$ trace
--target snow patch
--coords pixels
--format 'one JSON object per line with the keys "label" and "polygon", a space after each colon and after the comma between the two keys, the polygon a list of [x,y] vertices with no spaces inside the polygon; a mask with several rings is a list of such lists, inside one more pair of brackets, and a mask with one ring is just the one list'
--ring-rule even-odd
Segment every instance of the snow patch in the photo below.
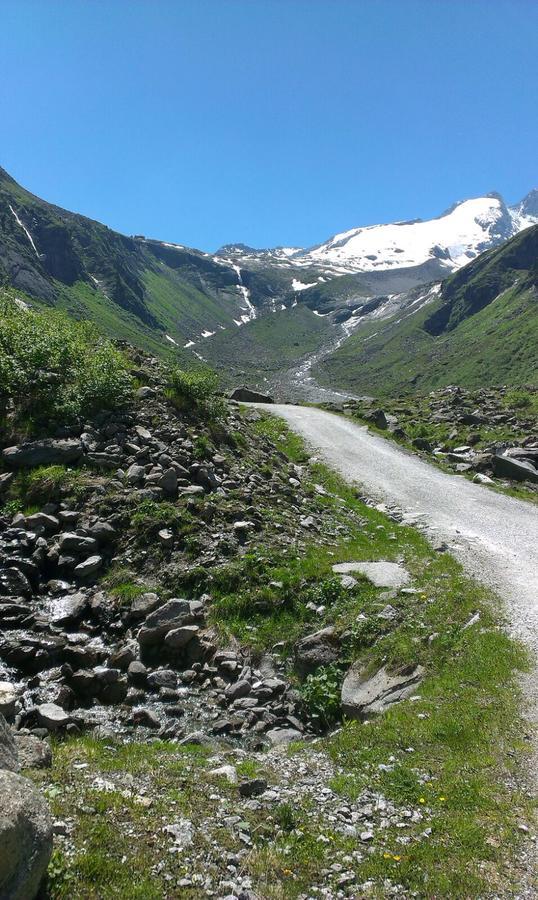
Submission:
{"label": "snow patch", "polygon": [[40,255],[30,232],[26,226],[23,223],[10,203],[9,207],[17,223],[26,235],[38,259]]}

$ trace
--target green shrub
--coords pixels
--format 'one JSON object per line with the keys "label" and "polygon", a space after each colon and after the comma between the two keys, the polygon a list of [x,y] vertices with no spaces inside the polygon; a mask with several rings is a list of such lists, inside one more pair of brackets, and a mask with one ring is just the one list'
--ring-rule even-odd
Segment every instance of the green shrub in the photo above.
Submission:
{"label": "green shrub", "polygon": [[299,689],[306,709],[310,717],[320,730],[332,726],[340,717],[341,709],[340,694],[342,679],[342,668],[337,664],[332,664],[320,667],[316,672],[309,675]]}
{"label": "green shrub", "polygon": [[195,418],[211,419],[224,417],[226,410],[224,401],[217,393],[219,381],[217,374],[209,369],[186,371],[175,367],[170,371],[166,394],[178,410]]}
{"label": "green shrub", "polygon": [[0,418],[10,412],[13,428],[26,427],[31,431],[52,423],[68,423],[102,410],[111,410],[125,405],[131,393],[131,381],[124,356],[88,322],[75,322],[62,313],[51,310],[44,312],[18,307],[7,295],[0,296]]}

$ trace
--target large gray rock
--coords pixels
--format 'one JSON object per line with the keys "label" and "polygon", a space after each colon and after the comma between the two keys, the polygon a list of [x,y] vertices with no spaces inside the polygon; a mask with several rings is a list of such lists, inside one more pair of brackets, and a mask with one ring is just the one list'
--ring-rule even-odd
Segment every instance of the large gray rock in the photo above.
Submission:
{"label": "large gray rock", "polygon": [[16,468],[56,464],[67,464],[77,461],[82,455],[83,449],[79,440],[71,439],[65,440],[45,439],[3,449],[2,455],[5,462],[9,467]]}
{"label": "large gray rock", "polygon": [[19,693],[18,689],[10,682],[6,681],[0,681],[0,714],[9,718],[15,714]]}
{"label": "large gray rock", "polygon": [[88,598],[82,593],[78,592],[71,595],[59,598],[54,601],[51,613],[51,623],[56,626],[60,626],[71,625],[77,623],[83,615],[88,605]]}
{"label": "large gray rock", "polygon": [[273,403],[274,402],[272,397],[250,389],[246,387],[239,387],[234,389],[230,395],[230,399],[240,402]]}
{"label": "large gray rock", "polygon": [[169,631],[191,623],[192,615],[189,601],[182,599],[172,599],[146,617],[144,626],[140,631],[138,637],[139,643],[144,646],[154,645],[159,643]]}
{"label": "large gray rock", "polygon": [[299,674],[304,676],[314,671],[321,666],[327,665],[337,661],[339,656],[340,642],[333,627],[327,627],[303,638],[295,645],[295,667]]}
{"label": "large gray rock", "polygon": [[[0,713],[0,770],[6,770],[18,772],[20,767],[18,756],[13,734],[4,717]],[[2,799],[0,793],[0,816],[1,814]]]}
{"label": "large gray rock", "polygon": [[519,481],[528,481],[538,483],[538,470],[527,460],[501,455],[495,455],[492,459],[492,466],[494,474],[498,477],[508,478]]}
{"label": "large gray rock", "polygon": [[51,703],[45,703],[38,706],[37,710],[38,718],[40,725],[46,728],[50,731],[55,731],[66,726],[71,720],[69,714],[57,704]]}
{"label": "large gray rock", "polygon": [[47,804],[30,781],[11,771],[1,770],[0,775],[0,896],[6,900],[33,900],[37,893],[51,856],[53,839],[52,821]]}
{"label": "large gray rock", "polygon": [[103,560],[102,556],[98,555],[92,555],[74,567],[74,574],[77,578],[82,579],[88,578],[97,572],[101,568]]}
{"label": "large gray rock", "polygon": [[377,587],[384,587],[396,589],[402,587],[410,581],[410,575],[404,567],[398,564],[388,561],[382,560],[373,562],[349,562],[332,565],[332,571],[338,574],[344,574],[357,573],[361,574]]}
{"label": "large gray rock", "polygon": [[49,768],[52,764],[52,752],[49,744],[45,741],[41,740],[34,735],[30,734],[25,734],[15,731],[13,736],[18,757],[19,763],[21,769],[34,768]]}
{"label": "large gray rock", "polygon": [[424,676],[424,669],[420,666],[409,666],[393,674],[388,674],[386,667],[382,668],[372,675],[366,675],[357,663],[347,672],[342,686],[341,697],[342,711],[345,716],[354,719],[361,719],[371,714],[382,713],[392,705],[410,696]]}

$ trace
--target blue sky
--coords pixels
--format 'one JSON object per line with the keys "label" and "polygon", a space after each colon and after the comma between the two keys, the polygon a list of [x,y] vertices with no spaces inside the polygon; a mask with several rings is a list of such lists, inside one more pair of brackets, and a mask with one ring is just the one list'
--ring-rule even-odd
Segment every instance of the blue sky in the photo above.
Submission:
{"label": "blue sky", "polygon": [[512,203],[538,184],[537,162],[538,4],[535,0],[211,0],[0,0],[0,164],[25,186],[46,199],[99,220],[125,233],[138,233],[212,250],[225,242],[240,241],[256,246],[310,245],[355,225],[440,214],[453,201],[497,189]]}

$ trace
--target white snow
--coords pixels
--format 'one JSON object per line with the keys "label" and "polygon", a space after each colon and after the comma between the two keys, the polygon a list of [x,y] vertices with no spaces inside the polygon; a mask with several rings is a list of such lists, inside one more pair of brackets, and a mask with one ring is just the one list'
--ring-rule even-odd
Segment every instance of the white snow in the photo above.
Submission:
{"label": "white snow", "polygon": [[331,313],[327,313],[323,314],[316,310],[313,310],[314,315],[315,315],[318,317],[325,317],[329,315]]}
{"label": "white snow", "polygon": [[[236,264],[232,264],[232,268],[236,272],[238,281],[237,287],[242,295],[245,304],[242,308],[248,315],[241,315],[241,325],[256,318],[256,310],[250,299],[250,291],[243,283],[241,273],[241,268]],[[238,324],[237,320],[234,321]]]}
{"label": "white snow", "polygon": [[207,338],[212,336],[217,332],[213,331],[206,330],[202,331],[201,336],[203,338]]}
{"label": "white snow", "polygon": [[502,202],[494,197],[484,197],[462,202],[446,215],[427,221],[368,226],[351,230],[337,235],[325,243],[303,255],[313,263],[328,263],[349,266],[350,270],[373,271],[377,269],[402,268],[418,265],[434,257],[436,247],[450,255],[446,260],[441,259],[449,271],[462,266],[479,253],[494,237],[495,228],[504,214]]}
{"label": "white snow", "polygon": [[11,205],[9,203],[9,207],[17,223],[25,233],[37,257],[39,258],[39,253],[37,249],[31,234],[27,228],[23,223]]}
{"label": "white snow", "polygon": [[180,346],[177,343],[170,335],[166,334],[165,333],[165,338],[170,342],[176,346]]}
{"label": "white snow", "polygon": [[295,292],[305,290],[313,286],[316,286],[317,282],[304,283],[299,280],[295,278],[292,281],[292,288]]}
{"label": "white snow", "polygon": [[185,344],[183,345],[185,349],[188,348],[189,348],[195,345],[195,342],[191,340],[190,340]]}

